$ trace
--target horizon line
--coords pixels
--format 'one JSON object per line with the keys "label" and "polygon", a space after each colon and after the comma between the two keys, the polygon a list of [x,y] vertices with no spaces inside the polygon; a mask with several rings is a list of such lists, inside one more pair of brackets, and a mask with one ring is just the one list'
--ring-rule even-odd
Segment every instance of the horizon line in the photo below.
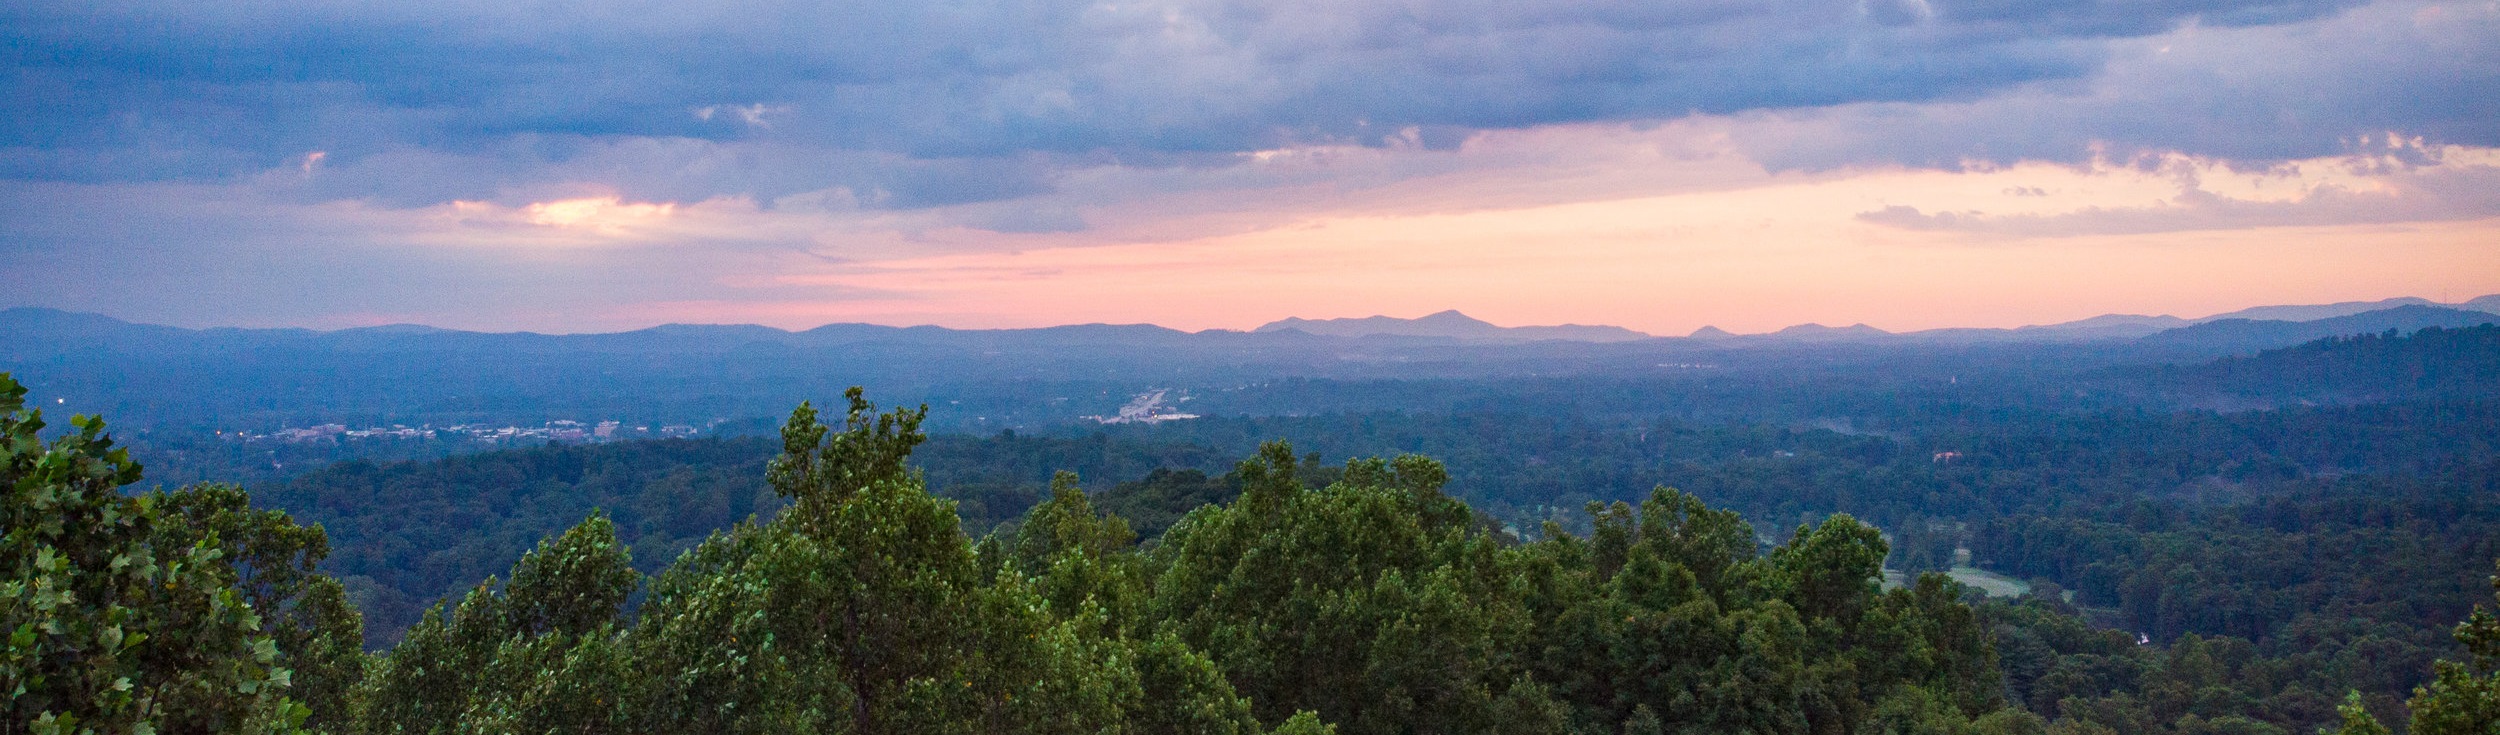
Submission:
{"label": "horizon line", "polygon": [[545,332],[523,329],[499,331],[438,326],[414,322],[396,322],[340,327],[223,325],[191,327],[136,320],[105,313],[30,304],[0,307],[0,313],[35,311],[102,318],[125,324],[200,332],[224,330],[249,331],[302,331],[322,334],[407,328],[480,335],[528,335],[557,337],[622,335],[674,327],[755,328],[795,335],[834,327],[853,326],[900,330],[931,329],[958,332],[1015,332],[1084,327],[1153,328],[1186,335],[1237,334],[1288,331],[1324,336],[1290,326],[1268,329],[1287,322],[1328,323],[1380,320],[1414,322],[1448,313],[1501,330],[1576,328],[1622,330],[1650,339],[1686,339],[1713,332],[1734,337],[1767,336],[1804,328],[1843,330],[1866,328],[1897,336],[1944,331],[2015,331],[2064,326],[2111,318],[2175,320],[2188,324],[2216,321],[2244,312],[2266,309],[2386,306],[2353,314],[2414,305],[2486,312],[2468,305],[2487,300],[2500,300],[2500,291],[2455,302],[2443,302],[2416,295],[2315,304],[2261,304],[2199,317],[2112,312],[2066,321],[2008,327],[1952,326],[1896,331],[1861,322],[1835,326],[1816,321],[1798,323],[1763,332],[1733,332],[1708,324],[1684,334],[1657,334],[1612,324],[1588,323],[1539,324],[1504,326],[1473,317],[1454,307],[1412,317],[1397,317],[1381,314],[1357,317],[1281,317],[1244,330],[1219,327],[1192,331],[1148,322],[1084,322],[1025,327],[954,327],[929,323],[905,325],[864,322],[831,322],[795,329],[750,322],[663,322],[641,327],[611,331]]}

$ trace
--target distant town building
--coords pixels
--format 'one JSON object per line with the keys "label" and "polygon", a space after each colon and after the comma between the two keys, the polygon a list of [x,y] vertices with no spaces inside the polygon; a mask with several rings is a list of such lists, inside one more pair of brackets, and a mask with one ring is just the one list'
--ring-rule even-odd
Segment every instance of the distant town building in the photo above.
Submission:
{"label": "distant town building", "polygon": [[[538,426],[493,426],[478,424],[457,424],[438,427],[430,424],[414,427],[404,425],[378,426],[356,429],[336,423],[284,428],[263,434],[246,431],[217,431],[217,437],[233,441],[300,443],[357,440],[399,440],[470,441],[488,445],[525,444],[549,441],[578,442],[601,442],[652,436],[652,426],[629,427],[616,420],[589,422],[570,420],[553,420]],[[690,424],[660,426],[659,436],[686,437],[698,435],[704,430]]]}

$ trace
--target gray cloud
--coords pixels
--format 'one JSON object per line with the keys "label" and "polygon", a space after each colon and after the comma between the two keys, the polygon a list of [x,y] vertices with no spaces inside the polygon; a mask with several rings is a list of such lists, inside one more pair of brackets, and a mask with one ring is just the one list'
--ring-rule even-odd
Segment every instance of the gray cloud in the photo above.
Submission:
{"label": "gray cloud", "polygon": [[[2336,185],[2319,185],[2290,200],[2253,201],[2229,197],[2199,188],[2191,178],[2176,197],[2155,207],[2094,207],[2058,214],[1991,215],[1984,212],[1926,212],[1913,206],[1895,205],[1855,215],[1861,221],[1906,229],[2007,237],[2064,237],[2291,226],[2323,226],[2479,219],[2500,216],[2500,169],[2487,166],[2432,166],[2399,171],[2381,171],[2384,190],[2360,191]],[[2379,168],[2384,162],[2354,161],[2355,168]]]}
{"label": "gray cloud", "polygon": [[2352,11],[2287,27],[2239,28],[2196,27],[2158,36],[2107,43],[2112,58],[2091,79],[2037,82],[1977,100],[1928,104],[1868,103],[1786,113],[1754,113],[1734,134],[1747,151],[1774,168],[1833,168],[1876,160],[1949,168],[1973,161],[1988,164],[2028,159],[2077,161],[2096,156],[2157,162],[2162,154],[2181,151],[2262,166],[2284,160],[2352,153],[2356,137],[2397,132],[2441,143],[2500,147],[2500,7],[2429,2],[2381,2]]}
{"label": "gray cloud", "polygon": [[[948,4],[774,0],[709,3],[514,3],[473,0],[381,5],[288,1],[75,3],[43,0],[0,8],[0,62],[10,93],[0,104],[0,177],[71,181],[213,180],[288,167],[312,150],[326,151],[325,171],[299,193],[420,204],[596,179],[654,199],[742,193],[764,198],[837,186],[869,193],[868,206],[907,208],[1013,198],[1050,190],[1052,170],[1110,160],[1160,166],[1299,142],[1385,143],[1412,128],[1425,148],[1450,148],[1475,129],[1856,105],[1963,103],[2093,79],[2109,60],[2113,43],[2197,23],[2213,27],[2270,25],[2331,17],[2349,0],[2200,0],[2188,3],[1974,0],[1602,0],[1564,4],[1455,0],[1379,3],[1182,0],[1158,3],[992,0]],[[2237,152],[2248,145],[2163,116],[2207,118],[2272,106],[2350,126],[2357,118],[2462,138],[2491,137],[2492,73],[2418,79],[2420,94],[2342,85],[2376,81],[2380,70],[2312,69],[2332,95],[2406,100],[2378,116],[2302,104],[2307,88],[2236,89],[2222,79],[2201,86],[2235,93],[2179,113],[2149,112],[2135,131],[2122,119],[2104,125],[2154,143]],[[1937,141],[1932,159],[2080,149],[2078,141],[2114,132],[2041,121],[2039,132]],[[1880,159],[1901,153],[1887,139],[1800,160]],[[2393,49],[2380,67],[2436,66]],[[2489,58],[2495,42],[2482,35],[2465,58]],[[2162,78],[2119,82],[2199,88]]]}
{"label": "gray cloud", "polygon": [[344,326],[370,322],[416,320],[451,325],[537,324],[635,326],[651,323],[645,311],[652,303],[739,300],[896,298],[894,294],[842,287],[775,283],[767,277],[827,262],[809,251],[827,244],[785,232],[711,232],[698,229],[666,241],[547,243],[548,229],[507,222],[454,223],[435,212],[380,209],[345,203],[308,206],[259,199],[251,191],[217,185],[0,182],[0,201],[46,203],[0,219],[0,303],[43,305],[187,326],[230,324],[313,324]]}

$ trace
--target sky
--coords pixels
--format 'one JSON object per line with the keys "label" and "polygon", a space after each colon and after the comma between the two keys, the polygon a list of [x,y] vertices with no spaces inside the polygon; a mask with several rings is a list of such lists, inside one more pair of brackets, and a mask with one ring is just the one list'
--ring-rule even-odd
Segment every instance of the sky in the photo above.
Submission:
{"label": "sky", "polygon": [[1244,330],[1282,317],[1414,316],[1454,308],[1498,324],[1614,324],[1659,334],[1861,322],[1892,330],[2055,323],[2111,312],[2200,316],[2252,306],[2420,296],[2450,303],[2500,291],[2500,3],[2402,0],[1506,0],[755,0],[675,1],[19,0],[0,10],[0,308],[37,305],[182,326],[360,326],[403,322],[499,331],[615,331],[671,322],[757,323],[795,329],[842,321],[986,328],[1101,322]]}

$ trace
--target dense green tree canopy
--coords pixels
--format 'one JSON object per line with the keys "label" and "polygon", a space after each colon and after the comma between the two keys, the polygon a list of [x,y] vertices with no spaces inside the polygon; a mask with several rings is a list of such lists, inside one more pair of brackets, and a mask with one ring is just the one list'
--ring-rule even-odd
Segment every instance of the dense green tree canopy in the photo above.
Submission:
{"label": "dense green tree canopy", "polygon": [[[2395,579],[2368,601],[2336,596],[2357,571],[2315,564],[2298,575],[2265,562],[2380,538],[2379,556],[2435,570],[2484,548],[2429,540],[2480,538],[2490,470],[2452,462],[2435,491],[2364,503],[2371,480],[2307,481],[2265,503],[2192,508],[2139,504],[2090,515],[2044,505],[1971,526],[1929,522],[1894,536],[1845,513],[1808,514],[1776,544],[1738,513],[1668,486],[1521,530],[1450,495],[1452,471],[1416,454],[1324,465],[1276,441],[1222,475],[1167,469],[1090,491],[1076,474],[1059,474],[1019,519],[968,534],[959,501],[937,496],[911,458],[924,441],[921,410],[878,411],[855,389],[832,420],[803,403],[782,429],[779,456],[755,463],[745,519],[695,537],[651,533],[670,521],[643,505],[629,517],[578,504],[571,529],[535,541],[508,569],[426,609],[392,648],[368,657],[348,586],[323,574],[331,537],[222,484],[131,494],[140,472],[90,418],[53,440],[0,377],[8,450],[5,614],[9,732],[644,733],[648,732],[1035,733],[2283,733],[2328,724],[2358,735],[2399,712],[2389,693],[2415,680],[2383,663],[2449,655],[2409,636],[2396,618],[2452,615],[2440,597],[2409,598]],[[2500,624],[2480,610],[2454,631],[2461,648],[2412,699],[2407,723],[2417,734],[2486,733],[2500,718]],[[2021,600],[1986,602],[1941,574],[1880,585],[1896,537],[1934,553],[1964,545],[1989,563],[2079,582],[2081,609],[2045,582]],[[2250,602],[2283,599],[2302,610],[2341,605],[2348,628]],[[671,552],[637,565],[633,533]],[[1916,466],[1873,453],[1861,470]],[[1919,459],[1934,477],[1968,470]],[[2065,471],[2049,461],[2026,466],[2043,478]]]}
{"label": "dense green tree canopy", "polygon": [[24,388],[0,372],[0,485],[9,495],[0,508],[0,564],[10,576],[0,583],[0,688],[6,731],[46,733],[199,733],[296,731],[314,711],[303,703],[338,708],[360,668],[361,625],[334,581],[313,572],[327,547],[318,528],[297,527],[284,514],[251,510],[241,492],[227,486],[131,495],[121,488],[140,479],[140,468],[104,434],[100,419],[74,416],[71,431],[47,442],[41,413],[24,407]]}

